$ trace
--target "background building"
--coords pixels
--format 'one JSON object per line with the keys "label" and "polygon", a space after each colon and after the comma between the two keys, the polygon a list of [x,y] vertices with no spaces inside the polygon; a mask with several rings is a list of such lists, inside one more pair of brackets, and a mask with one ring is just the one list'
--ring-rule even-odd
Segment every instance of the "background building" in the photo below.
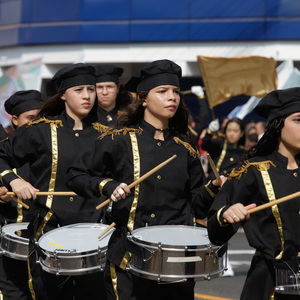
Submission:
{"label": "background building", "polygon": [[0,0],[0,66],[3,73],[10,67],[38,59],[42,60],[42,91],[47,90],[47,82],[59,68],[67,64],[81,61],[89,64],[112,63],[119,65],[125,69],[122,81],[126,81],[132,73],[146,63],[157,59],[168,58],[179,64],[183,70],[183,89],[188,89],[192,85],[202,84],[200,71],[197,62],[197,55],[204,55],[230,57],[245,55],[257,55],[274,58],[278,63],[288,59],[293,60],[296,67],[300,66],[300,2],[296,0],[215,0],[205,1],[199,0],[86,0]]}

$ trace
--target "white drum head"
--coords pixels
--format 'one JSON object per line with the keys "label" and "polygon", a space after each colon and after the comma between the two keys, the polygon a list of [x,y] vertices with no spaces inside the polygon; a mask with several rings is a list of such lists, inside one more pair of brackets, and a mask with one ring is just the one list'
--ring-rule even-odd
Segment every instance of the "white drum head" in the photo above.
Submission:
{"label": "white drum head", "polygon": [[86,252],[107,246],[110,237],[114,229],[111,230],[107,233],[99,240],[98,238],[101,234],[109,225],[94,223],[79,223],[65,226],[52,230],[41,236],[38,243],[40,248],[50,252],[58,251],[61,252]]}
{"label": "white drum head", "polygon": [[2,234],[5,234],[10,236],[21,241],[28,242],[27,234],[25,233],[29,224],[28,222],[23,222],[21,223],[14,223],[6,225],[2,227]]}
{"label": "white drum head", "polygon": [[177,246],[189,246],[206,245],[210,245],[210,243],[206,229],[192,226],[178,225],[162,225],[158,226],[150,226],[137,229],[132,232],[132,236],[136,239],[140,240],[147,243],[160,243],[164,245]]}

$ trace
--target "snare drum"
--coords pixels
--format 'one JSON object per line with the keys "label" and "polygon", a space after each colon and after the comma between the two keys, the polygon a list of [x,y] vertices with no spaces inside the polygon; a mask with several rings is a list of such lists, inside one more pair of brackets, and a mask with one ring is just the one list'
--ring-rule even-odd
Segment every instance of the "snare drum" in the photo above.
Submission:
{"label": "snare drum", "polygon": [[94,223],[79,223],[61,227],[50,231],[40,237],[38,244],[41,254],[39,259],[42,269],[47,272],[58,275],[81,275],[99,271],[103,271],[105,265],[107,248],[108,242],[111,235],[114,230],[114,227],[99,240],[98,237],[109,225]]}
{"label": "snare drum", "polygon": [[276,276],[276,281],[275,292],[282,294],[293,295],[300,295],[300,265],[299,268],[298,272],[293,271],[295,270],[289,269],[281,269],[275,268]]}
{"label": "snare drum", "polygon": [[190,226],[176,225],[163,225],[161,226],[152,226],[136,229],[128,237],[129,241],[152,252],[149,259],[144,259],[136,255],[132,254],[131,260],[129,264],[129,270],[137,276],[152,280],[172,282],[190,279],[199,280],[207,280],[220,276],[224,271],[223,260],[217,253],[220,248],[211,244],[208,238],[207,229]]}
{"label": "snare drum", "polygon": [[29,239],[27,235],[27,229],[29,222],[24,222],[22,223],[14,223],[6,225],[2,227],[1,238],[1,248],[3,255],[7,256],[14,259],[27,261]]}

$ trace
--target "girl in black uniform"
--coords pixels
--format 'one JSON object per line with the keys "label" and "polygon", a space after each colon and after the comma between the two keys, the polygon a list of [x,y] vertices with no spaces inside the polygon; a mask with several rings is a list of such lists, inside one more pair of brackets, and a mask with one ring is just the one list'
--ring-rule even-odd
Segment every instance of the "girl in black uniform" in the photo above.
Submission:
{"label": "girl in black uniform", "polygon": [[249,148],[243,165],[238,169],[232,171],[227,181],[222,188],[211,208],[208,218],[208,231],[210,239],[214,244],[220,245],[228,241],[242,224],[250,245],[256,249],[241,296],[241,300],[299,299],[299,295],[276,293],[276,270],[293,274],[299,271],[300,234],[299,230],[300,222],[299,216],[300,202],[299,198],[261,210],[249,215],[248,210],[265,203],[270,202],[300,190],[300,106],[300,88],[293,88],[273,91],[263,98],[255,109],[258,114],[268,119],[268,125],[265,133],[256,146]]}
{"label": "girl in black uniform", "polygon": [[[112,219],[117,225],[109,243],[105,276],[106,291],[109,299],[194,299],[194,281],[188,281],[183,283],[165,284],[159,284],[155,281],[140,278],[131,274],[125,270],[130,256],[127,248],[126,237],[127,233],[141,227],[156,225],[192,225],[194,216],[201,218],[205,218],[218,187],[211,185],[204,187],[205,178],[200,161],[199,151],[194,148],[186,135],[188,128],[188,112],[182,100],[179,82],[181,75],[181,68],[170,60],[159,60],[146,65],[142,70],[134,75],[125,86],[128,90],[137,93],[137,98],[132,105],[129,105],[124,119],[120,123],[124,126],[113,129],[102,135],[100,139],[96,141],[94,149],[80,156],[79,160],[68,172],[68,186],[77,193],[88,197],[104,195],[113,199]],[[131,183],[160,163],[174,155],[178,157],[130,191],[127,183]]]}
{"label": "girl in black uniform", "polygon": [[[2,143],[0,151],[0,174],[2,182],[19,197],[23,199],[35,199],[31,204],[36,207],[35,218],[31,221],[28,229],[31,235],[30,239],[29,260],[29,286],[33,299],[99,299],[99,295],[104,297],[102,282],[102,273],[98,272],[89,275],[75,276],[58,276],[42,272],[36,261],[36,254],[34,242],[38,240],[42,234],[59,226],[87,222],[99,222],[101,215],[95,208],[99,200],[95,199],[87,200],[78,196],[36,196],[36,191],[67,191],[65,183],[65,175],[67,169],[78,155],[80,148],[88,147],[95,138],[99,135],[103,127],[97,120],[97,108],[94,71],[94,67],[83,64],[73,64],[58,71],[53,78],[58,90],[58,94],[45,101],[40,110],[41,118],[30,122],[11,134],[7,140]],[[27,163],[29,164],[29,173],[28,182],[20,179],[12,170],[14,166],[18,168]],[[41,279],[45,279],[47,284],[43,285]]]}
{"label": "girl in black uniform", "polygon": [[[243,121],[237,118],[233,118],[227,122],[224,129],[225,135],[213,136],[218,131],[219,127],[218,120],[215,120],[210,123],[208,128],[206,134],[202,140],[201,148],[208,152],[213,160],[220,175],[228,176],[228,175],[233,168],[237,166],[245,152],[246,152],[246,148],[244,146],[245,142],[244,133],[244,126]],[[209,178],[214,178],[214,175],[210,167],[208,169],[208,173]]]}

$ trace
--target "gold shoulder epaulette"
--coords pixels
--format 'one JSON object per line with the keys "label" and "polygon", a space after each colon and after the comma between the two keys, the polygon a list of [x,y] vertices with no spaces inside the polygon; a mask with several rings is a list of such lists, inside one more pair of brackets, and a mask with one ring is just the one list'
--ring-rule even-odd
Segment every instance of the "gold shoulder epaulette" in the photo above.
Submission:
{"label": "gold shoulder epaulette", "polygon": [[50,120],[44,117],[34,121],[30,121],[27,123],[27,127],[41,123],[53,124],[57,127],[59,126],[57,125],[63,126],[63,125],[61,120]]}
{"label": "gold shoulder epaulette", "polygon": [[143,129],[140,128],[138,129],[123,127],[125,128],[119,129],[115,129],[108,131],[105,132],[101,135],[100,135],[99,139],[103,139],[106,136],[110,135],[112,136],[112,140],[114,139],[114,135],[120,135],[122,132],[124,136],[128,133],[130,132],[134,132],[138,134],[141,134],[143,130]]}
{"label": "gold shoulder epaulette", "polygon": [[117,111],[118,115],[124,115],[128,113],[125,111],[119,110]]}
{"label": "gold shoulder epaulette", "polygon": [[234,168],[231,172],[228,177],[228,180],[235,178],[235,179],[239,180],[241,177],[243,173],[247,173],[248,168],[251,166],[252,166],[256,167],[258,171],[265,171],[269,170],[271,164],[275,167],[276,167],[272,161],[268,160],[269,161],[253,162],[249,163],[249,161],[245,161],[245,164],[243,165],[237,170]]}
{"label": "gold shoulder epaulette", "polygon": [[111,129],[111,127],[106,126],[98,122],[96,123],[92,123],[94,129],[101,133],[105,132]]}
{"label": "gold shoulder epaulette", "polygon": [[189,152],[190,156],[192,156],[194,158],[198,157],[200,160],[200,155],[199,151],[193,148],[191,144],[188,143],[183,141],[177,137],[173,137],[174,141],[179,145],[183,145]]}

